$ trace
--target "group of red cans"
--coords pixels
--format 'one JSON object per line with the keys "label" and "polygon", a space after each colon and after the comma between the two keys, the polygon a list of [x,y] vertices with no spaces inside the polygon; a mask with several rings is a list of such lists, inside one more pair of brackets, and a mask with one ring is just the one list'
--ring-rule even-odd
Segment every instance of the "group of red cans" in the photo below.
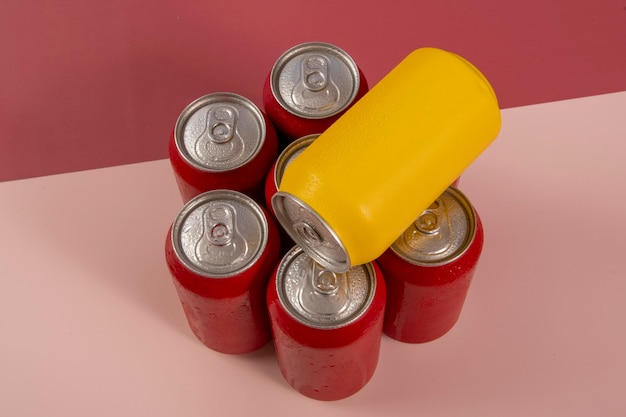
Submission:
{"label": "group of red cans", "polygon": [[286,167],[329,126],[369,90],[362,71],[345,51],[329,43],[311,42],[292,47],[277,59],[263,87],[263,111],[248,99],[237,94],[220,92],[202,96],[187,106],[179,116],[169,141],[169,157],[184,204],[167,233],[165,257],[190,328],[200,341],[213,350],[228,354],[247,354],[273,341],[279,368],[287,383],[304,396],[320,400],[339,400],[359,391],[371,378],[377,366],[382,334],[405,343],[423,343],[439,338],[453,327],[459,316],[482,249],[483,231],[479,216],[465,195],[452,185],[430,205],[381,257],[367,264],[354,266],[347,273],[337,273],[320,266],[292,241],[277,222],[270,203]]}

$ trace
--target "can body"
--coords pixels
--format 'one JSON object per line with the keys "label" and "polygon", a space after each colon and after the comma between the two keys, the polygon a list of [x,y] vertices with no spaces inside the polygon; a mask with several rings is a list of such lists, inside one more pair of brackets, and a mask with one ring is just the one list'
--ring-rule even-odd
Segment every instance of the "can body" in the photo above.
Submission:
{"label": "can body", "polygon": [[[278,189],[284,170],[291,162],[295,158],[319,136],[318,134],[311,134],[298,139],[290,143],[280,154],[272,166],[268,173],[265,181],[264,194],[266,207],[275,220],[276,216],[271,204],[271,199]],[[279,230],[281,238],[282,255],[293,247],[295,243],[284,229],[280,226]]]}
{"label": "can body", "polygon": [[208,347],[219,352],[231,354],[249,353],[265,345],[271,338],[265,299],[268,280],[279,257],[280,242],[276,224],[260,205],[244,194],[230,190],[214,190],[199,195],[188,202],[177,216],[168,232],[165,247],[166,261],[190,328],[198,339]]}
{"label": "can body", "polygon": [[384,325],[384,333],[397,340],[408,343],[421,343],[431,341],[444,335],[454,326],[459,317],[483,247],[484,233],[480,218],[468,199],[454,187],[450,187],[426,210],[416,220],[377,261],[385,276],[387,287],[387,306]]}
{"label": "can body", "polygon": [[320,134],[311,134],[297,139],[289,144],[280,154],[268,172],[265,181],[264,193],[266,206],[271,214],[275,216],[271,203],[271,200],[274,194],[278,191],[278,187],[281,181],[284,171],[289,164],[316,139]]}
{"label": "can body", "polygon": [[347,53],[334,45],[318,42],[310,42],[294,46],[279,57],[266,78],[263,90],[264,109],[287,143],[306,135],[323,132],[362,96],[368,91],[367,82],[362,71]]}
{"label": "can body", "polygon": [[497,137],[501,122],[497,99],[489,83],[475,67],[457,55],[434,48],[423,48],[415,51],[408,56],[319,137],[285,170],[279,189],[271,200],[278,219],[295,241],[320,263],[336,271],[344,271],[352,266],[368,262],[380,256],[395,240],[461,173]]}
{"label": "can body", "polygon": [[187,106],[181,113],[171,134],[168,147],[169,157],[183,201],[186,202],[200,193],[216,189],[230,189],[242,192],[260,201],[263,199],[263,178],[278,154],[278,141],[275,129],[266,115],[248,99],[232,93],[213,93],[199,98]]}
{"label": "can body", "polygon": [[375,263],[357,266],[342,275],[324,275],[332,273],[311,260],[299,247],[295,247],[285,255],[276,269],[268,286],[267,300],[277,359],[282,375],[291,386],[305,396],[319,400],[339,400],[354,394],[364,387],[374,374],[378,362],[385,303],[385,284],[380,270]]}

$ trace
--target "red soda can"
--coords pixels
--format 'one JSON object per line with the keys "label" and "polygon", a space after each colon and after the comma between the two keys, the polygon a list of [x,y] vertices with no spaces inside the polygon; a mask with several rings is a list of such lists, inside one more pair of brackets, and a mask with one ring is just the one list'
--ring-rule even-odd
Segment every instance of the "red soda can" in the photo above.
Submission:
{"label": "red soda can", "polygon": [[417,219],[377,260],[386,278],[387,290],[387,306],[384,325],[384,333],[397,340],[408,343],[423,343],[439,338],[450,330],[458,320],[482,250],[484,235],[480,218],[466,196],[452,185],[427,209]]}
{"label": "red soda can", "polygon": [[267,76],[263,91],[264,110],[287,142],[310,134],[321,133],[368,91],[367,83],[363,73],[350,56],[343,50],[334,45],[320,42],[309,42],[292,47],[280,56]]}
{"label": "red soda can", "polygon": [[267,172],[278,154],[278,141],[275,129],[267,117],[256,105],[246,98],[236,94],[220,92],[206,95],[197,99],[188,105],[180,114],[171,135],[169,143],[169,157],[183,201],[186,202],[198,194],[215,189],[231,189],[245,193],[260,201],[263,199],[263,181]]}
{"label": "red soda can", "polygon": [[265,345],[272,338],[266,308],[266,288],[273,269],[278,261],[280,245],[277,226],[260,205],[244,194],[231,190],[214,190],[196,196],[185,205],[175,219],[167,234],[165,249],[166,260],[185,314],[191,329],[197,338],[208,347],[221,353],[238,354],[251,352]]}
{"label": "red soda can", "polygon": [[336,400],[345,398],[359,391],[371,378],[377,366],[382,332],[385,302],[385,285],[381,271],[374,262],[353,267],[345,273],[335,273],[321,266],[296,246],[286,254],[276,268],[268,286],[267,300],[277,359],[283,377],[295,390],[308,397],[319,400]]}

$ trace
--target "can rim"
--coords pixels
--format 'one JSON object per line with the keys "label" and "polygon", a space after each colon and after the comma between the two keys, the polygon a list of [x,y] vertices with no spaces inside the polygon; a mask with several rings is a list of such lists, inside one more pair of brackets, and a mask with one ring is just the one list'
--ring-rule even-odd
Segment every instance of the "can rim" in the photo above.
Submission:
{"label": "can rim", "polygon": [[[352,265],[348,251],[339,236],[317,212],[307,204],[292,194],[282,191],[278,191],[272,197],[271,202],[277,219],[283,228],[296,243],[303,248],[306,254],[328,270],[339,273],[347,272]],[[299,219],[297,224],[288,213],[288,205],[302,213],[306,214],[305,218]],[[339,257],[324,255],[323,249],[332,250],[334,246],[334,255],[342,255]],[[317,237],[313,240],[307,231],[311,232]],[[294,230],[296,225],[301,225],[304,227]],[[326,245],[321,244],[325,241],[318,238],[325,238]],[[333,245],[329,249],[328,241]]]}
{"label": "can rim", "polygon": [[[199,194],[187,202],[176,216],[172,225],[170,240],[174,253],[183,266],[196,274],[206,278],[229,278],[240,274],[246,271],[256,264],[267,247],[268,241],[269,225],[266,217],[258,203],[246,195],[237,191],[226,189],[216,189]],[[181,230],[185,221],[190,214],[200,206],[210,201],[226,198],[236,200],[248,206],[259,221],[262,231],[262,236],[261,241],[256,252],[247,263],[240,268],[230,272],[224,273],[210,273],[202,269],[189,259],[182,248],[180,239],[176,238],[181,235]]]}
{"label": "can rim", "polygon": [[305,136],[304,136],[297,139],[288,145],[279,155],[276,161],[276,166],[273,173],[274,186],[277,190],[288,162],[292,159],[293,154],[309,146],[321,134],[310,134]]}
{"label": "can rim", "polygon": [[[324,119],[335,115],[345,110],[350,104],[354,102],[360,88],[360,73],[358,67],[353,59],[347,52],[335,45],[324,42],[314,42],[302,43],[294,46],[285,51],[276,61],[271,69],[269,79],[271,92],[277,103],[287,112],[300,118],[309,119]],[[303,49],[316,49],[316,48],[325,52],[330,52],[339,58],[346,66],[352,74],[353,84],[352,92],[345,104],[330,112],[317,115],[306,114],[297,111],[285,103],[281,95],[277,90],[278,78],[285,64],[291,60],[294,56],[301,54]]]}
{"label": "can rim", "polygon": [[451,185],[446,190],[443,194],[448,193],[457,201],[463,210],[468,221],[468,230],[462,245],[450,256],[431,262],[417,260],[409,256],[403,251],[399,251],[395,242],[389,247],[393,252],[404,261],[417,266],[426,267],[436,267],[448,264],[455,261],[464,255],[472,245],[476,237],[477,231],[477,215],[475,209],[465,194],[456,187]]}
{"label": "can rim", "polygon": [[[275,283],[279,301],[284,310],[288,312],[291,318],[303,325],[313,328],[323,330],[333,330],[345,327],[360,319],[368,310],[372,304],[377,291],[377,273],[371,262],[365,264],[354,266],[354,268],[364,268],[370,284],[368,288],[368,292],[367,296],[356,312],[344,319],[336,321],[331,325],[326,325],[306,318],[289,303],[284,287],[280,285],[284,280],[286,273],[295,259],[302,255],[309,256],[301,246],[293,246],[284,256],[278,264]],[[350,269],[346,273],[348,273]]]}
{"label": "can rim", "polygon": [[[267,133],[267,128],[263,114],[257,105],[247,98],[241,95],[230,92],[213,92],[197,98],[187,105],[181,112],[178,117],[174,127],[174,140],[177,152],[188,164],[201,171],[212,173],[226,172],[234,170],[244,165],[256,157],[259,153],[264,144]],[[255,151],[246,159],[241,161],[237,164],[224,169],[212,168],[200,163],[190,155],[184,144],[184,128],[190,116],[204,106],[220,100],[225,100],[231,102],[235,102],[244,106],[253,114],[258,123],[260,130],[260,136]]]}

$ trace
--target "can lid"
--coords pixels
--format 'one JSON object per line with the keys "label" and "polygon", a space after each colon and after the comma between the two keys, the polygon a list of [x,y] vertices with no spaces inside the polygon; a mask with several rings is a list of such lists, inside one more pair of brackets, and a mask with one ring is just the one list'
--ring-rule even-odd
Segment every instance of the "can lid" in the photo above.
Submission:
{"label": "can lid", "polygon": [[280,154],[277,159],[274,174],[274,184],[277,190],[278,189],[285,170],[289,164],[313,142],[320,134],[310,134],[297,139],[289,144]]}
{"label": "can lid", "polygon": [[266,126],[262,113],[256,105],[246,98],[233,93],[220,92],[202,96],[191,103],[181,112],[175,126],[174,133],[176,146],[179,153],[189,164],[203,171],[218,172],[233,170],[245,164],[256,156],[264,142],[266,134]]}
{"label": "can lid", "polygon": [[313,119],[326,118],[336,114],[347,108],[357,95],[360,84],[359,70],[355,62],[345,51],[331,44],[319,42],[309,42],[292,47],[281,55],[275,63],[270,74],[270,84],[271,90],[278,103],[287,111],[299,117]]}
{"label": "can lid", "polygon": [[470,246],[476,233],[476,217],[475,212],[467,197],[456,188],[451,186],[420,215],[391,246],[392,250],[407,262],[417,265],[428,266],[435,266],[448,263],[460,257]]}
{"label": "can lid", "polygon": [[227,278],[241,273],[250,267],[259,259],[267,244],[268,236],[268,227],[267,220],[260,206],[249,197],[236,191],[228,190],[213,190],[196,196],[186,204],[175,219],[172,228],[172,245],[177,257],[186,267],[199,275],[211,278]]}
{"label": "can lid", "polygon": [[359,318],[368,308],[373,300],[376,289],[376,274],[371,263],[356,266],[344,273],[336,273],[325,268],[317,263],[303,251],[301,247],[296,246],[289,251],[280,262],[277,272],[276,281],[278,297],[282,306],[298,321],[310,327],[324,329],[334,329],[350,324]]}
{"label": "can lid", "polygon": [[345,246],[335,232],[316,211],[298,198],[287,192],[279,191],[272,196],[272,206],[281,225],[293,240],[302,247],[306,254],[324,267],[335,272],[347,272],[351,265],[350,258]]}

